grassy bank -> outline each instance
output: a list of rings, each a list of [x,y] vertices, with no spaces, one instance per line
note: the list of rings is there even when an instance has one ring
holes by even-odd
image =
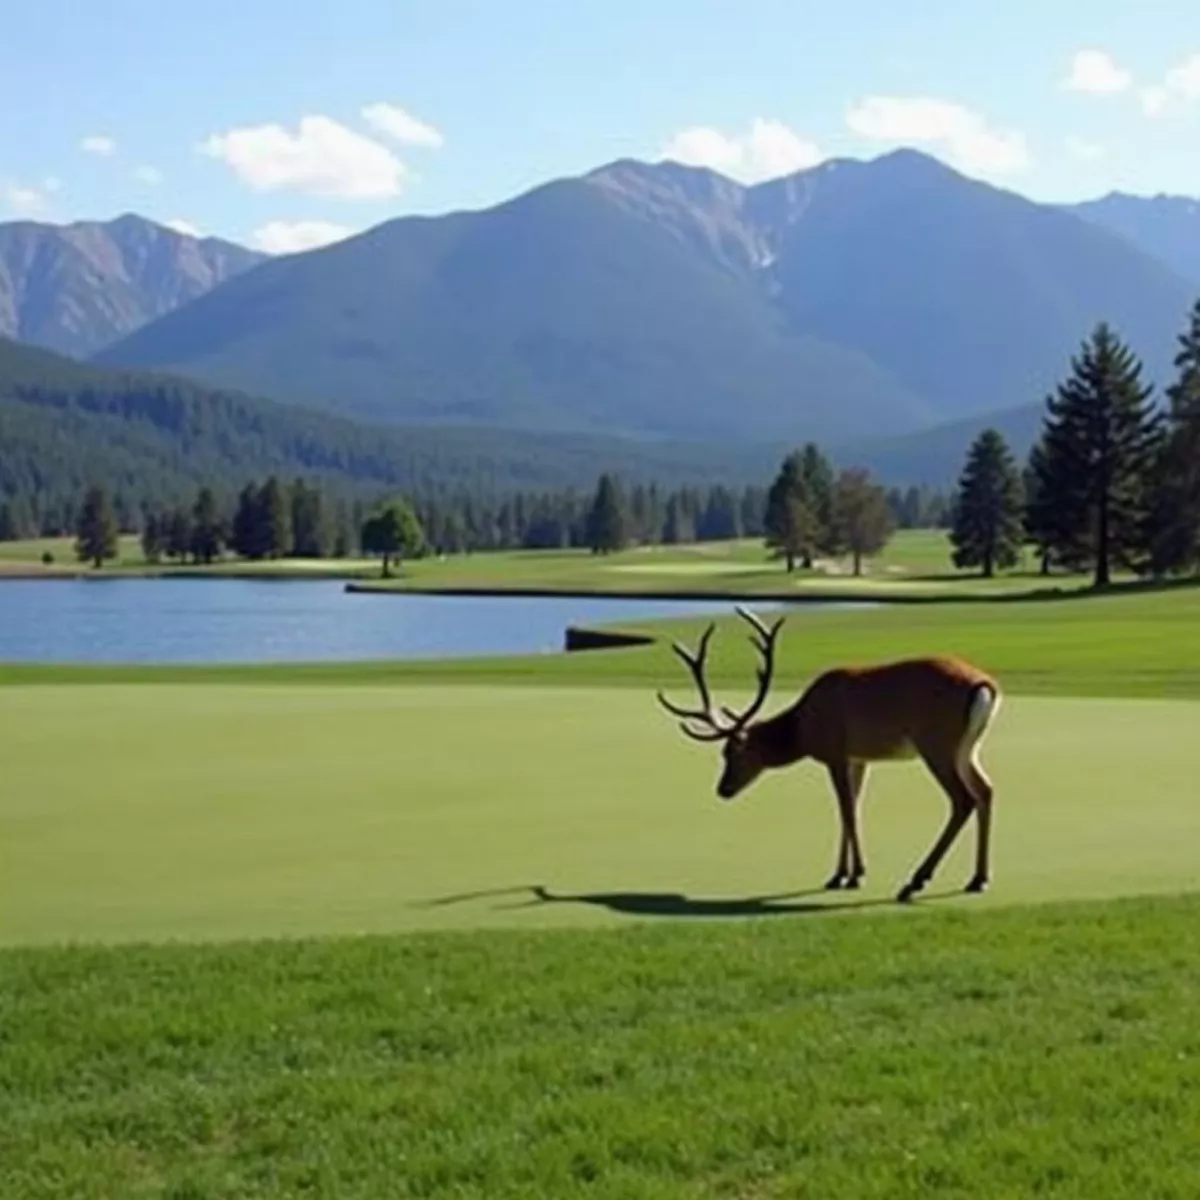
[[[894,1200],[898,1197],[1194,1197],[1199,1170],[1200,1083],[1193,989],[1200,903],[1163,900],[962,914],[934,910],[874,921],[771,920],[569,934],[555,933],[8,953],[3,960],[0,1194],[31,1200],[71,1197],[514,1197],[798,1197]]]
[[[823,559],[812,568],[788,574],[780,563],[769,559],[760,540],[752,540],[673,546],[640,547],[609,555],[594,555],[587,551],[509,551],[419,559],[405,564],[395,578],[382,580],[379,562],[368,559],[283,560],[255,563],[230,558],[208,566],[146,563],[137,538],[122,537],[117,559],[97,571],[77,561],[71,539],[46,539],[0,544],[0,576],[73,577],[100,575],[164,576],[324,577],[346,579],[375,590],[436,592],[537,590],[549,593],[743,595],[860,596],[918,600],[962,596],[984,598],[1029,592],[1049,586],[1076,590],[1087,582],[1084,577],[1056,575],[1047,581],[1028,565],[989,580],[952,567],[948,538],[942,530],[899,531],[880,556],[867,562],[862,577],[854,578],[848,558]]]

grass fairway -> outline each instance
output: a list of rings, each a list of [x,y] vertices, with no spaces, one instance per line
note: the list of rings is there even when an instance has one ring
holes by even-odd
[[[817,887],[832,867],[837,827],[825,773],[811,764],[765,779],[735,805],[713,797],[718,753],[683,740],[645,694],[616,690],[461,687],[162,687],[0,689],[0,724],[17,754],[0,801],[6,864],[5,941],[201,938],[502,925],[517,927],[756,911],[750,898]],[[1075,700],[1011,697],[987,745],[986,760],[998,786],[992,895],[954,901],[973,909],[997,903],[1182,890],[1195,883],[1200,820],[1189,769],[1200,704],[1141,700]],[[919,764],[893,764],[872,772],[865,808],[869,885],[853,906],[890,898],[945,819],[946,803]],[[934,889],[959,888],[969,874],[974,828],[967,828]],[[762,907],[798,912],[838,903],[821,895]],[[535,885],[558,898],[537,900]]]
[[[656,685],[684,694],[685,676],[665,647],[497,662],[214,669],[0,669],[0,943],[0,1198],[455,1197],[891,1200],[895,1197],[1193,1199],[1200,1191],[1200,1042],[1195,1009],[1200,909],[1200,883],[1200,807],[1193,788],[1200,707],[1200,589],[1049,602],[946,605],[855,613],[796,614],[784,636],[775,704],[829,663],[951,648],[996,671],[1009,696],[983,750],[997,789],[991,894],[963,897],[975,839],[969,825],[923,900],[902,909],[890,898],[942,826],[946,803],[919,764],[876,767],[864,801],[868,884],[861,893],[822,893],[836,846],[833,796],[812,763],[767,778],[732,806],[715,799],[716,751],[685,741],[652,701]],[[741,626],[728,623],[714,648],[714,679],[735,702],[752,669]],[[694,637],[701,621],[667,627]]]

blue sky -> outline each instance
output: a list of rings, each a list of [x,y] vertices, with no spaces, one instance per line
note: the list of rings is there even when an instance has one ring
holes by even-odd
[[[869,157],[899,145],[922,147],[969,174],[1041,199],[1078,199],[1115,189],[1200,195],[1200,5],[1193,0],[1156,0],[1143,8],[1126,0],[845,0],[815,4],[792,0],[335,0],[7,0],[0,43],[0,218],[106,218],[128,210],[277,251],[302,248],[398,215],[485,206],[556,176],[580,173],[619,156],[703,162],[749,182],[837,155]]]

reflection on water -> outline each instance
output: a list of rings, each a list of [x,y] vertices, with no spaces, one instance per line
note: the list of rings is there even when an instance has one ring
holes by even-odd
[[[559,651],[567,625],[635,621],[691,613],[730,612],[730,602],[550,597],[459,597],[346,594],[343,583],[335,580],[83,579],[79,580],[9,580],[0,582],[0,662],[234,663],[460,657]]]

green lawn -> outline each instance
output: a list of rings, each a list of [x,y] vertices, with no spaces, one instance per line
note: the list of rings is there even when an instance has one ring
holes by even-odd
[[[0,724],[15,749],[0,806],[7,861],[4,941],[198,938],[608,921],[658,915],[656,896],[678,892],[697,905],[818,886],[833,866],[836,830],[833,801],[822,771],[810,765],[764,780],[741,802],[723,805],[713,794],[719,754],[683,739],[643,692],[429,687],[185,687],[0,689]],[[1011,698],[986,754],[998,788],[993,893],[960,901],[970,908],[1021,901],[1179,891],[1194,879],[1200,819],[1189,768],[1200,703]],[[869,885],[854,902],[890,898],[935,838],[947,804],[919,765],[877,767],[865,803]],[[956,889],[969,877],[973,830],[966,831],[938,882]],[[1153,821],[1129,796],[1153,795]],[[540,884],[560,900],[539,902],[530,889]]]
[[[686,675],[665,646],[508,661],[223,669],[1,668],[0,901],[0,1196],[29,1197],[963,1197],[1194,1197],[1200,1185],[1200,1041],[1195,1022],[1200,860],[1193,746],[1200,715],[1200,588],[793,615],[784,634],[774,702],[783,703],[824,665],[953,649],[996,671],[1009,696],[982,754],[997,787],[991,892],[963,897],[975,836],[969,825],[921,902],[900,908],[890,898],[942,826],[946,803],[918,764],[878,766],[869,777],[863,818],[868,881],[860,893],[823,893],[837,843],[833,799],[812,763],[765,779],[733,805],[713,796],[718,752],[686,741],[652,700],[658,685],[686,696]],[[723,621],[712,676],[735,701],[751,682],[743,625]],[[683,620],[660,628],[694,637],[704,622]]]
[[[0,1195],[27,1200],[124,1198],[453,1197],[457,1200],[819,1197],[823,1200],[1005,1200],[1028,1197],[1193,1200],[1200,1177],[1200,1036],[1195,1007],[1200,905],[1193,899],[951,913],[930,904],[899,919],[715,921],[623,929],[59,951],[9,952],[0,995]]]
[[[405,564],[397,578],[381,580],[379,563],[368,559],[286,560],[254,563],[228,558],[208,567],[146,564],[137,538],[122,537],[119,558],[101,569],[103,573],[237,574],[310,577],[320,575],[351,579],[374,588],[405,591],[537,589],[559,591],[775,595],[857,595],[923,599],[962,595],[982,598],[1037,590],[1048,586],[1076,590],[1087,581],[1083,577],[1056,575],[1048,581],[1035,573],[1031,561],[990,581],[952,567],[947,534],[936,530],[898,531],[880,557],[866,562],[862,578],[853,578],[849,559],[820,560],[813,569],[788,574],[780,563],[769,559],[760,540],[633,548],[613,555],[594,555],[587,551],[509,551],[419,559]],[[40,539],[0,544],[0,574],[17,570],[56,574],[92,573],[76,559],[72,539]],[[40,562],[46,551],[54,557],[49,567]]]

